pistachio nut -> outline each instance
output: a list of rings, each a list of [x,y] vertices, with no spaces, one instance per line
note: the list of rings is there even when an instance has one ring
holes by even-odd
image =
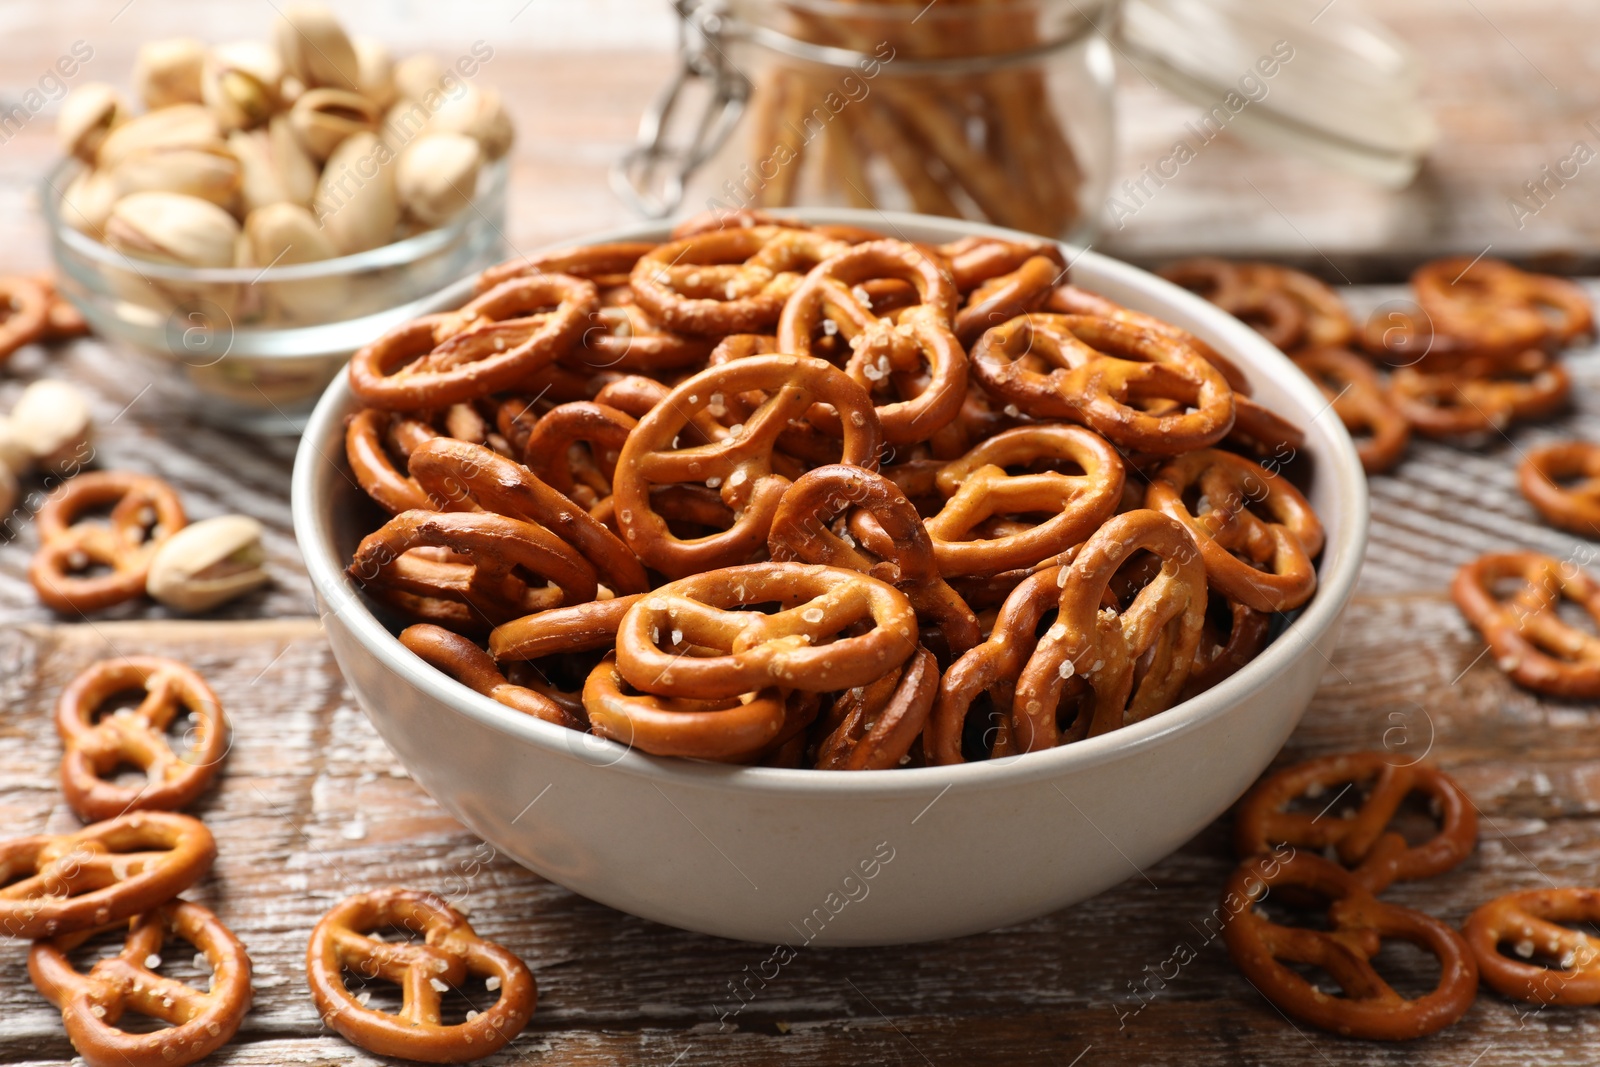
[[[137,152],[153,148],[212,147],[222,144],[221,132],[216,119],[205,107],[198,104],[179,104],[137,116],[111,130],[103,140],[96,155],[96,162],[100,167],[110,168]]]
[[[346,137],[359,132],[374,132],[379,128],[380,115],[372,103],[358,93],[335,89],[319,88],[307,91],[297,101],[289,113],[290,123],[301,144],[313,159],[326,160]]]
[[[419,137],[429,132],[432,118],[427,106],[416,100],[403,97],[392,104],[385,114],[380,130],[380,136],[387,145],[397,152]]]
[[[304,149],[287,115],[277,115],[268,123],[268,134],[273,160],[285,184],[290,202],[309,205],[315,193],[319,172],[317,164]]]
[[[393,82],[397,96],[402,100],[423,101],[430,91],[439,92],[444,74],[443,64],[433,55],[428,53],[418,53],[407,57],[394,65]]]
[[[471,137],[461,133],[430,133],[417,139],[403,149],[397,159],[395,170],[396,191],[402,208],[414,218],[434,226],[443,225],[467,207],[475,194],[482,155],[478,142]]]
[[[359,63],[352,43],[332,13],[320,4],[294,3],[285,6],[276,29],[277,47],[286,72],[298,79],[308,90],[323,87],[355,92],[359,87]]]
[[[34,455],[23,439],[16,423],[7,416],[0,415],[0,467],[11,473],[16,478],[30,473],[35,462]]]
[[[228,209],[236,202],[242,185],[242,169],[239,160],[226,146],[176,147],[158,146],[132,153],[109,170],[121,196],[146,191],[165,191],[198,197]]]
[[[269,46],[261,42],[245,41],[217,46],[208,53],[203,66],[201,86],[203,102],[213,113],[224,131],[253,128],[266,122],[279,105],[279,96],[283,73],[277,53]]]
[[[100,170],[86,170],[79,173],[68,185],[63,194],[60,208],[62,219],[69,226],[99,239],[120,193],[115,181],[110,174]]]
[[[234,261],[235,245],[240,229],[233,217],[215,204],[197,197],[171,192],[150,191],[130,194],[117,201],[105,226],[105,241],[112,247],[132,257],[194,268],[231,267]]]
[[[72,91],[62,102],[57,120],[57,135],[63,150],[69,154],[92,163],[100,146],[110,131],[127,120],[132,112],[116,88],[104,83],[85,83]]]
[[[371,132],[359,132],[345,139],[329,158],[320,178],[313,204],[314,215],[342,254],[352,254],[381,246],[393,240],[401,214],[394,183],[394,157],[390,149]]]
[[[381,110],[388,107],[395,100],[394,65],[386,45],[369,37],[356,37],[353,42],[358,66],[359,91]]]
[[[68,382],[54,379],[43,379],[31,383],[20,395],[10,415],[11,428],[37,465],[51,474],[67,476],[77,473],[88,461],[92,453],[92,420],[87,400],[82,392]]]
[[[133,79],[136,91],[147,107],[153,110],[166,108],[177,104],[201,102],[201,72],[206,48],[200,41],[189,38],[175,38],[147,42],[139,48],[135,61]]]
[[[508,151],[515,135],[508,115],[497,92],[467,85],[462,93],[447,94],[432,118],[431,129],[465,134],[478,140],[487,159],[498,159]]]
[[[169,537],[155,552],[150,561],[146,589],[152,599],[183,613],[202,613],[270,582],[270,577],[263,567],[265,552],[261,543],[262,525],[255,519],[241,515],[223,515],[192,523]]]
[[[288,203],[279,203],[252,211],[245,221],[244,236],[249,260],[257,266],[286,266],[330,259],[341,254],[328,234],[306,208]],[[296,281],[280,279],[264,272],[261,285],[264,308],[270,308],[280,322],[302,324],[332,321],[349,315],[348,278],[336,275]]]
[[[285,202],[308,206],[314,193],[318,171],[289,128],[286,116],[275,116],[267,128],[234,131],[228,135],[227,146],[239,162],[241,171],[240,201],[245,214],[270,204]]]

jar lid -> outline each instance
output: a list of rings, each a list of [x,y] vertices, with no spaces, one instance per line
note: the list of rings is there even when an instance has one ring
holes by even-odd
[[[1199,121],[1208,139],[1225,127],[1251,142],[1299,152],[1396,188],[1410,183],[1438,132],[1420,98],[1417,62],[1411,50],[1384,27],[1334,0],[1288,3],[1283,0],[1126,0],[1121,33],[1134,65],[1154,82],[1209,110]]]

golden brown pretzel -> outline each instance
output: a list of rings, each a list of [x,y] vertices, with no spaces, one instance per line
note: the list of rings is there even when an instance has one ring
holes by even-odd
[[[521,465],[496,454],[488,448],[438,436],[421,444],[410,455],[410,470],[420,486],[429,493],[434,506],[450,512],[474,507],[541,526],[578,551],[615,593],[633,593],[649,588],[649,580],[637,558],[609,529]]]
[[[596,734],[655,755],[688,757],[723,762],[742,762],[760,755],[782,739],[790,714],[784,690],[769,685],[744,695],[713,697],[663,696],[639,691],[627,682],[611,654],[592,670],[583,689],[583,703]]]
[[[1222,374],[1188,345],[1173,336],[1114,319],[1089,316],[1034,313],[989,330],[972,349],[972,373],[990,393],[1018,406],[1024,413],[1041,418],[1067,418],[1084,423],[1121,447],[1161,455],[1178,454],[1211,445],[1226,435],[1234,420],[1233,394]],[[1178,407],[1157,414],[1146,410],[1139,403],[1152,400],[1174,400]],[[1046,372],[1031,367],[1038,362],[1053,368]]]
[[[688,334],[707,335],[759,332],[776,324],[786,302],[807,270],[847,247],[812,231],[766,226],[712,230],[662,244],[638,259],[629,280],[639,305],[666,328]]]
[[[1260,781],[1240,803],[1235,819],[1235,847],[1241,858],[1266,854],[1283,844],[1314,851],[1332,850],[1341,864],[1351,868],[1356,881],[1369,892],[1378,893],[1396,881],[1432,877],[1454,868],[1469,856],[1477,844],[1477,808],[1452,778],[1426,763],[1397,764],[1390,753],[1359,751],[1314,759],[1286,768]],[[1403,801],[1412,793],[1427,797],[1439,827],[1434,837],[1414,845],[1390,827]],[[1301,797],[1313,798],[1317,814],[1288,810],[1292,802]]]
[[[194,670],[174,660],[141,656],[98,661],[74,678],[60,693],[56,710],[56,727],[65,748],[60,770],[64,798],[80,817],[92,823],[135,810],[177,810],[192,802],[207,788],[228,748],[228,727],[216,694]],[[198,720],[188,733],[195,738],[180,754],[173,752],[166,731],[181,709]],[[137,706],[96,718],[109,698],[132,689],[145,693]],[[119,785],[108,777],[122,766],[139,767],[147,781],[138,787]]]
[[[1058,620],[1040,639],[1017,680],[1012,717],[1013,735],[1020,751],[1033,751],[1121,728],[1170,707],[1188,679],[1206,614],[1206,573],[1193,538],[1183,524],[1152,510],[1135,510],[1109,519],[1078,551],[1061,576]],[[1106,594],[1122,567],[1142,551],[1158,556],[1162,566],[1120,611],[1105,608]],[[1058,720],[1063,697],[1074,678],[1093,693],[1083,695],[1092,702],[1063,727]],[[1136,683],[1134,666],[1148,655],[1148,666]]]
[[[404,511],[361,541],[346,572],[368,592],[419,619],[479,632],[536,610],[595,599],[598,584],[594,569],[572,546],[541,526],[505,516],[480,512]],[[414,552],[422,548],[447,549],[457,558],[443,559]]]
[[[175,900],[143,913],[131,922],[122,952],[96,962],[86,975],[74,970],[68,954],[90,938],[92,931],[82,931],[35,942],[28,957],[28,975],[42,995],[61,1010],[64,1027],[73,1046],[89,1067],[180,1067],[197,1062],[232,1040],[251,1004],[251,963],[243,945],[211,911],[191,902]],[[208,987],[203,991],[154,972],[149,960],[158,959],[168,936],[175,936],[199,951],[213,969]],[[129,1013],[168,1023],[167,1027],[148,1032],[125,1031],[116,1024]]]
[[[1063,268],[1056,261],[1044,256],[1036,256],[1027,260],[1014,271],[986,280],[970,293],[955,320],[955,332],[962,344],[970,346],[987,330],[1028,312],[1040,310],[1064,274]]]
[[[1056,285],[1047,299],[1044,310],[1054,313],[1073,315],[1091,315],[1112,319],[1167,335],[1190,346],[1222,374],[1238,400],[1251,394],[1252,385],[1239,367],[1209,344],[1187,331],[1157,318],[1122,306],[1101,295],[1067,284]]]
[[[866,686],[849,689],[837,699],[844,704],[840,723],[819,744],[816,769],[833,770],[890,769],[912,761],[911,750],[922,732],[937,696],[940,674],[936,658],[927,649],[919,648],[903,667],[898,667]]]
[[[938,513],[925,521],[940,570],[946,576],[987,576],[1037,564],[1084,540],[1113,514],[1121,498],[1126,472],[1114,448],[1093,431],[1070,425],[1021,426],[995,435],[937,472],[936,485],[947,498]],[[993,537],[979,534],[980,526],[998,517],[1050,515],[1036,526],[1029,522]],[[1052,469],[1010,476],[1005,468],[1036,463],[1073,464],[1085,472],[1079,476]]]
[[[901,588],[921,617],[937,628],[950,658],[958,657],[982,639],[975,614],[941,576],[931,539],[913,505],[893,482],[877,473],[853,465],[839,464],[814,468],[786,489],[774,518],[768,540],[770,556],[776,561],[795,561],[839,567],[868,574]],[[872,515],[894,550],[875,560],[829,527],[835,518],[854,507]]]
[[[349,365],[350,388],[368,405],[391,410],[418,410],[436,408],[521,386],[578,342],[600,302],[594,284],[568,275],[543,274],[513,278],[475,298],[460,310],[419,319],[395,329],[355,353]]]
[[[938,246],[934,250],[944,262],[952,281],[960,293],[967,294],[994,278],[1016,271],[1032,258],[1042,257],[1056,264],[1059,275],[1064,277],[1066,265],[1059,246],[1047,241],[1019,241],[987,236],[972,235]]]
[[[490,635],[489,650],[495,660],[529,660],[557,654],[578,652],[611,647],[623,617],[643,593],[550,609],[516,619],[497,627]]]
[[[1389,393],[1394,407],[1421,433],[1439,438],[1503,430],[1516,420],[1544,418],[1564,408],[1571,390],[1571,379],[1565,368],[1541,349],[1530,348],[1509,357],[1475,358],[1463,361],[1459,370],[1427,373],[1408,366],[1395,371]]]
[[[381,506],[392,514],[418,508],[427,509],[432,506],[427,495],[410,475],[399,472],[388,453],[386,443],[395,422],[403,418],[399,414],[375,408],[365,408],[351,417],[346,428],[346,453],[351,470],[361,487]]]
[[[512,709],[563,727],[582,730],[587,725],[545,695],[527,687],[511,684],[499,670],[493,658],[470,639],[433,624],[421,623],[407,627],[399,636],[400,642],[425,662],[472,690]]]
[[[34,341],[46,339],[51,330],[51,312],[56,300],[52,291],[39,283],[36,279],[19,276],[2,276],[0,280],[0,361],[4,361],[19,348]]]
[[[657,372],[702,365],[713,346],[712,339],[679,334],[665,328],[638,304],[630,287],[625,284],[601,291],[599,309],[594,313],[578,347],[562,358],[577,368]]]
[[[647,565],[673,578],[742,562],[764,548],[773,516],[790,479],[773,469],[778,435],[816,403],[830,404],[843,419],[842,462],[876,469],[882,434],[870,398],[851,378],[824,361],[804,356],[781,355],[741,358],[703,371],[679,384],[639,422],[622,449],[614,486],[616,514],[627,545]],[[696,482],[714,489],[735,515],[730,528],[694,539],[679,539],[654,507],[651,488]],[[714,397],[728,398],[754,389],[766,393],[766,399],[741,423],[725,429],[713,424],[717,437],[707,444],[684,447],[675,444],[701,411],[715,404]]]
[[[1487,257],[1472,258],[1463,256],[1435,260],[1415,270],[1411,279],[1418,303],[1438,333],[1465,340],[1478,349],[1511,350],[1548,340],[1559,347],[1593,331],[1593,311],[1581,287],[1565,279],[1522,271],[1501,260]]]
[[[1481,906],[1468,917],[1462,931],[1477,961],[1482,980],[1504,995],[1537,1004],[1586,1005],[1600,1004],[1600,940],[1562,924],[1593,924],[1600,919],[1600,889],[1563,887],[1508,893]],[[1503,954],[1499,946],[1508,943],[1519,960]]]
[[[1320,389],[1341,421],[1356,439],[1357,451],[1366,473],[1377,473],[1390,469],[1402,459],[1410,439],[1411,425],[1390,400],[1382,383],[1368,361],[1343,348],[1320,347],[1299,349],[1291,359]]]
[[[1589,700],[1600,696],[1600,640],[1563,620],[1559,609],[1564,599],[1572,602],[1600,625],[1600,584],[1574,565],[1529,551],[1490,553],[1461,567],[1451,586],[1452,597],[1464,616],[1482,634],[1492,650],[1496,663],[1517,682],[1540,693]],[[1515,577],[1523,582],[1508,602],[1495,591],[1499,584]]]
[[[347,898],[326,914],[315,927],[306,954],[306,971],[312,997],[323,1022],[355,1045],[379,1055],[430,1063],[460,1063],[483,1058],[503,1048],[526,1026],[535,1009],[537,990],[534,977],[520,959],[499,945],[480,938],[469,923],[444,899],[432,893],[389,887]],[[493,1004],[475,1009],[465,1022],[447,1026],[440,1019],[441,993],[465,983],[469,976],[494,981],[497,994]],[[364,1006],[347,988],[346,970],[368,981],[380,979],[401,986],[404,1004],[395,1016]],[[419,942],[390,942],[368,935],[391,924],[423,936]]]
[[[44,502],[35,521],[41,545],[30,563],[29,578],[43,604],[60,613],[85,613],[102,610],[144,594],[150,557],[165,540],[187,523],[187,517],[175,491],[165,482],[152,476],[114,471],[90,471],[67,480]],[[111,505],[109,526],[79,520],[85,511]],[[93,562],[110,568],[110,574],[79,574]]]
[[[1288,481],[1237,455],[1208,448],[1182,456],[1162,467],[1146,491],[1147,505],[1185,523],[1197,539],[1211,586],[1226,597],[1263,612],[1286,611],[1305,603],[1316,589],[1317,576],[1312,560],[1323,550],[1324,532],[1308,502]],[[1191,512],[1190,495],[1198,494],[1199,515]]]
[[[96,823],[69,835],[32,835],[0,842],[0,937],[43,938],[104,926],[162,905],[199,880],[210,868],[217,851],[212,835],[199,821],[180,814],[157,811],[139,811]]]
[[[610,485],[622,448],[637,422],[636,418],[624,411],[597,400],[570,402],[553,408],[538,419],[528,436],[522,451],[524,465],[553,488],[580,503],[589,498],[587,506],[610,494]],[[602,487],[579,482],[571,450],[579,443],[587,445],[593,469],[606,481]],[[661,386],[663,396],[668,390]]]
[[[623,619],[617,634],[617,663],[623,678],[643,691],[667,696],[734,697],[773,685],[810,691],[833,691],[867,684],[906,660],[916,648],[917,628],[913,609],[903,593],[868,575],[826,566],[771,561],[707,572],[662,585],[636,602]],[[738,609],[769,603],[781,606],[776,614]]]
[[[654,242],[611,242],[565,248],[514,259],[487,269],[480,273],[475,285],[475,294],[482,294],[509,280],[522,277],[549,274],[569,275],[591,281],[598,287],[611,287],[628,284],[629,275],[639,258],[657,246]]]
[[[1590,538],[1600,538],[1600,446],[1584,441],[1566,441],[1527,451],[1518,467],[1518,481],[1522,494],[1549,523],[1562,529]],[[1574,485],[1563,485],[1567,480],[1580,476],[1583,480]]]
[[[1230,879],[1223,900],[1227,918],[1222,931],[1232,959],[1254,987],[1286,1015],[1341,1035],[1380,1040],[1406,1040],[1437,1032],[1462,1017],[1475,999],[1479,970],[1465,941],[1450,927],[1422,913],[1378,901],[1354,875],[1312,853],[1300,851],[1285,859],[1269,855],[1245,860]],[[1405,939],[1438,959],[1441,974],[1433,991],[1412,1000],[1401,996],[1377,972],[1370,962],[1387,938]],[[1274,890],[1292,887],[1307,890],[1329,901],[1326,929],[1293,928],[1270,921],[1255,906]],[[1332,976],[1343,995],[1326,994],[1283,961],[1314,967]]]
[[[1192,670],[1179,699],[1185,700],[1215,686],[1241,669],[1263,649],[1269,640],[1271,615],[1224,598],[1208,597],[1208,614]],[[1229,616],[1225,638],[1214,620],[1219,606]]]

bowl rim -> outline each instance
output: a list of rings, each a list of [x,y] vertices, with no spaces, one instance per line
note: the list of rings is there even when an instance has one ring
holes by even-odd
[[[1309,646],[1326,659],[1316,642],[1333,628],[1355,588],[1367,542],[1369,507],[1365,476],[1350,435],[1337,419],[1320,427],[1327,440],[1328,477],[1333,479],[1341,523],[1324,550],[1325,567],[1315,596],[1264,651],[1220,684],[1157,715],[1109,733],[1040,752],[962,764],[873,771],[844,771],[738,766],[651,755],[610,740],[576,732],[511,710],[463,685],[417,658],[373,615],[333,551],[328,528],[313,499],[316,463],[338,464],[321,447],[332,441],[343,458],[342,419],[356,404],[345,373],[337,375],[312,413],[296,454],[291,487],[292,524],[323,614],[338,614],[354,639],[382,666],[439,703],[486,726],[559,757],[587,762],[597,768],[678,785],[785,793],[827,792],[841,795],[886,796],[1003,787],[1041,778],[1051,778],[1124,758],[1193,731],[1267,685]],[[1316,386],[1255,331],[1199,297],[1141,269],[1090,250],[1062,244],[1070,265],[1090,260],[1099,272],[1146,289],[1153,283],[1163,296],[1225,340],[1230,356],[1243,349],[1249,368],[1269,373],[1308,410],[1325,411],[1329,405]],[[812,223],[941,232],[948,240],[972,234],[1037,241],[1037,236],[982,223],[871,209],[791,208],[782,214]],[[660,221],[621,227],[548,246],[553,248],[585,243],[664,239],[672,223]],[[474,282],[470,277],[440,291],[440,302],[467,298]]]

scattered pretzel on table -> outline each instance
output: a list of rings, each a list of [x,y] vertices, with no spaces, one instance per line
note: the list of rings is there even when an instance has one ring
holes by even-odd
[[[1491,553],[1461,567],[1452,583],[1451,594],[1461,613],[1488,641],[1495,663],[1519,684],[1550,696],[1583,699],[1600,698],[1600,640],[1563,619],[1559,611],[1563,600],[1573,603],[1600,626],[1600,584],[1570,561],[1561,561],[1530,551]],[[1502,599],[1496,587],[1512,580],[1517,584],[1509,599]]]
[[[1538,1004],[1589,1005],[1600,1003],[1600,939],[1562,924],[1592,924],[1600,919],[1600,889],[1564,887],[1535,889],[1503,895],[1477,908],[1468,918],[1462,931],[1476,958],[1484,981],[1506,996]],[[1501,952],[1501,945],[1511,945],[1512,957]]]
[[[1600,539],[1600,446],[1585,441],[1566,441],[1526,451],[1518,468],[1518,482],[1522,494],[1550,524],[1584,537]],[[1566,484],[1573,478],[1582,478],[1575,484]]]
[[[187,524],[187,517],[175,491],[165,481],[146,475],[112,471],[92,471],[70,478],[49,496],[37,514],[35,523],[40,545],[29,566],[29,578],[42,602],[56,612],[73,615],[99,611],[144,595],[151,557],[158,545]],[[84,519],[86,512],[110,506],[108,525]],[[96,564],[108,569],[108,573],[87,573]]]

